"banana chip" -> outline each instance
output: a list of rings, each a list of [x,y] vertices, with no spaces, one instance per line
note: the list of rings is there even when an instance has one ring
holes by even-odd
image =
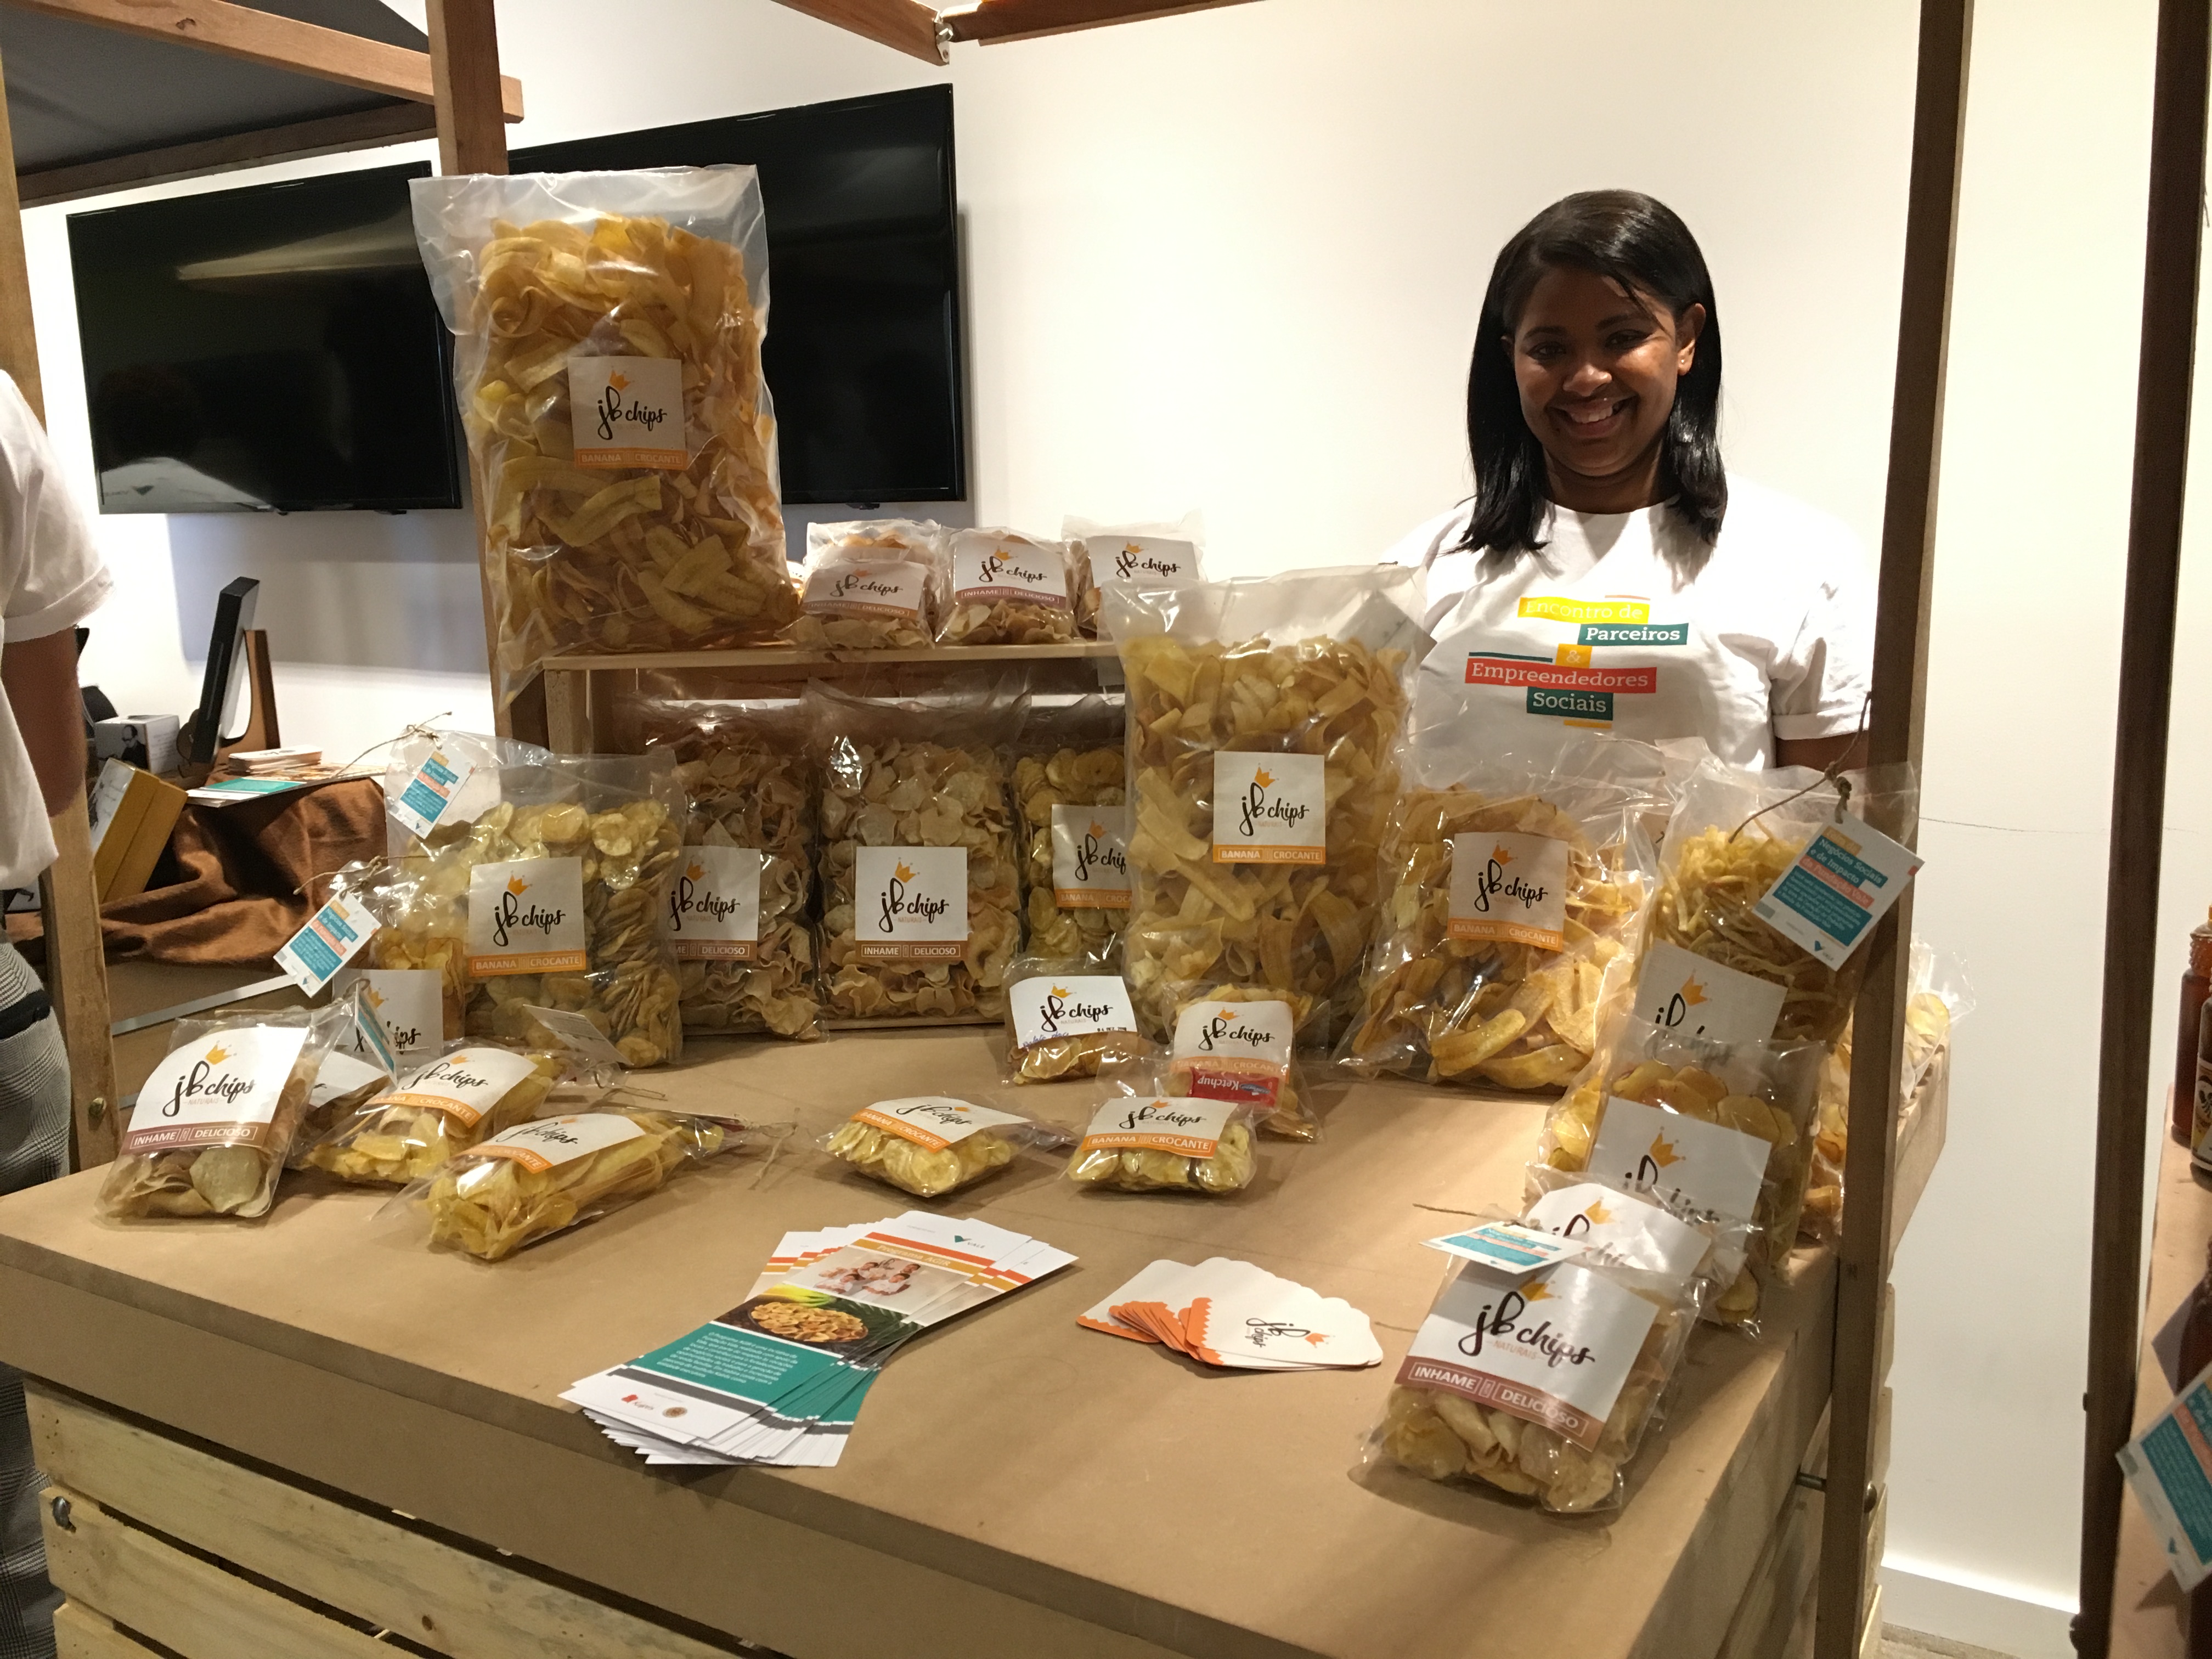
[[[419,1069],[397,1088],[386,1091],[332,1129],[307,1156],[306,1163],[349,1183],[399,1186],[429,1175],[457,1153],[535,1116],[550,1095],[563,1067],[560,1058],[547,1053],[518,1054],[480,1047],[460,1048]]]
[[[1043,959],[1103,961],[1109,958],[1129,915],[1126,845],[1126,754],[1118,743],[1105,747],[1059,747],[1047,755],[1024,755],[1014,763],[1014,790],[1026,859],[1028,951]]]
[[[1019,1147],[1028,1145],[1063,1146],[1067,1137],[1024,1117],[945,1097],[918,1097],[879,1102],[854,1115],[817,1143],[827,1152],[866,1175],[917,1196],[933,1198],[963,1187],[1011,1163]]]
[[[483,562],[497,625],[497,674],[503,698],[512,700],[548,653],[720,649],[775,638],[799,612],[786,568],[773,416],[761,368],[762,319],[737,240],[758,236],[758,188],[751,179],[672,171],[667,173],[564,175],[556,179],[476,176],[426,180],[416,191],[417,229],[442,310],[457,338],[455,374],[484,539]],[[630,211],[659,195],[671,204],[668,217]],[[765,240],[754,255],[765,276]]]
[[[1848,1024],[1822,1066],[1820,1104],[1810,1179],[1800,1224],[1801,1234],[1815,1243],[1838,1239],[1844,1194],[1844,1173],[1848,1147],[1848,1115],[1853,1029]],[[1908,998],[1902,1049],[1899,1133],[1900,1143],[1923,1103],[1934,1067],[1948,1046],[1953,1013],[1943,995],[1924,989]],[[1921,946],[1916,946],[1914,968],[1918,970]]]
[[[1247,1109],[1216,1101],[1125,1097],[1102,1105],[1070,1161],[1067,1176],[1079,1185],[1126,1191],[1187,1191],[1210,1196],[1224,1195],[1248,1187],[1257,1170],[1257,1157]]]
[[[863,520],[810,526],[799,616],[787,633],[793,644],[806,649],[917,649],[930,647],[945,581],[944,532],[935,524],[901,520]]]

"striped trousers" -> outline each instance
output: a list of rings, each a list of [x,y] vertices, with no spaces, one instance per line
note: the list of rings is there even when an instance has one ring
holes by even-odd
[[[0,1194],[59,1176],[66,1169],[70,1115],[69,1076],[64,1041],[39,981],[14,947],[0,940]],[[34,1464],[20,1375],[0,1364],[0,1659],[54,1659],[52,1613],[60,1597],[47,1581],[38,1506],[42,1479]]]

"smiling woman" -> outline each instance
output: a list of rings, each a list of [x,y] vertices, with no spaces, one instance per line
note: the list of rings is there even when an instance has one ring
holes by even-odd
[[[1501,730],[1594,726],[1651,741],[1697,736],[1732,764],[1827,764],[1858,744],[1871,643],[1871,597],[1863,552],[1844,526],[1803,505],[1726,476],[1717,436],[1722,357],[1718,308],[1704,258],[1686,225],[1661,202],[1634,191],[1605,191],[1568,196],[1535,217],[1500,251],[1482,306],[1468,386],[1468,434],[1477,487],[1474,501],[1416,531],[1386,556],[1426,571],[1427,622],[1438,643],[1424,665],[1415,701],[1418,726],[1477,717]]]

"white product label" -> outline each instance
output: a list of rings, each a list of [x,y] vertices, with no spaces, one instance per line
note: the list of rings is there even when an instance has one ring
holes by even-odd
[[[1023,1125],[1027,1120],[950,1097],[924,1097],[882,1101],[854,1115],[852,1121],[866,1123],[933,1151],[940,1151],[986,1128]]]
[[[1133,587],[1177,585],[1199,580],[1195,544],[1183,540],[1144,535],[1104,535],[1088,536],[1085,542],[1093,582],[1100,586],[1124,585]]]
[[[994,537],[981,531],[957,532],[952,540],[955,597],[957,601],[988,604],[1010,599],[1059,609],[1070,609],[1064,554],[1057,548],[1043,548],[1018,537]]]
[[[1785,988],[1693,955],[1674,944],[1661,942],[1649,948],[1639,967],[1634,1011],[1638,1018],[1664,1029],[1714,1042],[1765,1042],[1771,1037],[1784,1006]]]
[[[752,960],[757,954],[759,927],[759,896],[764,856],[759,849],[726,847],[685,848],[678,876],[670,891],[668,930],[678,960]]]
[[[855,850],[855,929],[858,953],[862,961],[918,962],[958,960],[964,953],[968,937],[969,855],[963,848],[860,847]]]
[[[906,562],[836,562],[822,564],[807,574],[801,605],[807,612],[826,616],[917,620],[922,613],[927,572],[923,566]]]
[[[1131,902],[1127,854],[1127,811],[1125,806],[1090,806],[1056,805],[1050,809],[1054,900],[1057,908],[1129,908]]]
[[[254,1026],[222,1031],[170,1053],[154,1070],[143,1085],[121,1150],[129,1154],[219,1144],[245,1144],[274,1151],[273,1121],[280,1099],[308,1035],[303,1027]]]
[[[1018,1048],[1026,1049],[1048,1039],[1092,1035],[1103,1032],[1137,1032],[1135,1016],[1125,981],[1119,975],[1065,975],[1022,980],[1010,988],[1009,1000]]]
[[[434,750],[417,768],[398,797],[388,801],[389,813],[416,836],[428,836],[460,793],[477,769],[472,762],[451,757],[441,749]]]
[[[1511,1279],[1547,1268],[1582,1253],[1586,1247],[1552,1231],[1501,1221],[1424,1241],[1425,1246],[1481,1265]]]
[[[1587,1247],[1593,1259],[1684,1279],[1700,1265],[1711,1245],[1704,1232],[1654,1205],[1593,1182],[1582,1182],[1547,1193],[1528,1209],[1529,1224]]]
[[[1417,1334],[1396,1378],[1401,1384],[1443,1389],[1555,1431],[1587,1449],[1594,1449],[1658,1310],[1651,1301],[1571,1261],[1514,1284],[1469,1264],[1446,1290]]]
[[[578,356],[568,359],[574,461],[579,467],[594,469],[654,468],[684,470],[689,464],[682,386],[683,363],[672,358]]]
[[[1847,959],[1924,862],[1918,855],[1846,812],[1822,828],[1754,909],[1756,915],[1823,962],[1837,967]]]
[[[1203,1159],[1212,1158],[1227,1124],[1237,1108],[1234,1102],[1184,1097],[1150,1097],[1139,1096],[1117,1098],[1097,1109],[1083,1138],[1079,1151],[1116,1150],[1154,1150]]]
[[[512,1128],[471,1149],[474,1155],[507,1159],[537,1173],[642,1136],[644,1129],[631,1118],[612,1114],[579,1114],[541,1120]]]
[[[1214,861],[1325,865],[1327,834],[1326,764],[1321,756],[1218,751],[1214,757]]]
[[[620,1069],[625,1063],[619,1050],[590,1018],[580,1012],[526,1004],[520,1006],[557,1044],[589,1063]]]
[[[395,1054],[402,1059],[434,1051],[443,1041],[442,973],[436,969],[371,969],[352,971],[340,983],[343,990],[360,982],[362,1000],[380,1023]]]
[[[1669,1203],[1738,1221],[1752,1221],[1771,1147],[1767,1140],[1737,1130],[1617,1097],[1608,1097],[1587,1165],[1592,1171],[1631,1188],[1650,1191]]]
[[[464,1126],[474,1126],[518,1085],[536,1073],[535,1064],[526,1056],[500,1048],[471,1048],[456,1051],[431,1062],[374,1103],[440,1111]]]
[[[580,858],[535,858],[477,866],[471,871],[467,940],[470,973],[479,977],[555,972],[580,972],[587,967]]]
[[[1272,1110],[1289,1069],[1296,1024],[1288,1002],[1272,1000],[1251,1002],[1200,1002],[1184,1007],[1178,1016],[1171,1053],[1171,1085],[1188,1096],[1241,1103]]]
[[[362,905],[340,896],[325,903],[275,955],[276,965],[309,997],[318,994],[363,945],[380,924]]]
[[[1455,939],[1510,941],[1554,951],[1564,947],[1569,845],[1563,840],[1528,833],[1462,834],[1453,837],[1453,860],[1449,896],[1449,935]]]
[[[319,1108],[373,1085],[389,1082],[389,1075],[383,1069],[345,1053],[334,1051],[325,1056],[307,1098],[310,1108]]]

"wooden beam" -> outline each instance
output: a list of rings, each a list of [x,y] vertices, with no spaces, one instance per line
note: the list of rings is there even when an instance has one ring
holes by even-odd
[[[428,0],[428,19],[441,173],[506,173],[507,157],[501,114],[498,46],[493,0]]]
[[[2208,90],[2212,90],[2212,0],[2160,0],[2157,21],[2143,301],[2110,839],[2091,1253],[2080,1592],[2073,1641],[2082,1659],[2101,1659],[2109,1647],[2123,1483],[2115,1455],[2130,1437],[2136,1403],[2144,1172],[2153,1002],[2178,584],[2184,520],[2206,167]]]
[[[1899,338],[1877,604],[1869,740],[1872,763],[1920,763],[1942,421],[1973,0],[1922,0]],[[1874,1520],[1881,1494],[1881,1328],[1890,1269],[1895,1139],[1913,893],[1909,889],[1869,940],[1865,981],[1856,1008],[1829,1444],[1815,1642],[1815,1659],[1856,1659],[1868,1622]],[[1909,825],[1875,823],[1895,835]]]
[[[12,165],[0,185],[0,368],[14,379],[35,416],[44,421],[43,392],[20,210]],[[13,157],[12,131],[4,94],[0,94],[0,155]]]
[[[295,72],[426,104],[435,100],[429,55],[222,0],[5,0],[5,3],[46,15],[113,28],[143,37],[185,44],[266,67]],[[501,82],[501,102],[507,121],[520,121],[524,114],[520,82],[509,77]]]
[[[434,115],[422,105],[407,102],[16,174],[19,201],[25,207],[51,204],[139,185],[216,173],[232,169],[435,137]]]
[[[936,66],[946,62],[940,40],[937,14],[933,8],[917,0],[780,0],[781,3]]]
[[[969,9],[946,13],[941,19],[954,40],[995,44],[1120,23],[1133,22],[1249,3],[1243,0],[980,0]]]

